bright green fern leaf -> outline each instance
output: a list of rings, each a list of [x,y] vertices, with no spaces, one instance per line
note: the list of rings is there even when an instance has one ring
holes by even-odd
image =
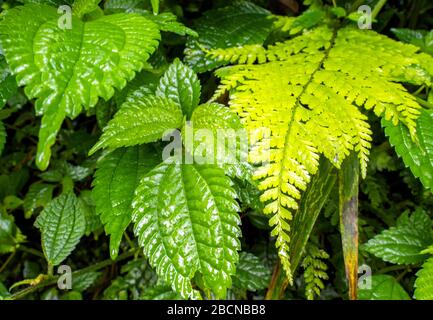
[[[158,164],[159,160],[154,150],[149,146],[136,146],[134,147],[117,149],[104,157],[99,161],[97,170],[95,176],[93,194],[96,204],[96,209],[104,225],[107,235],[110,235],[110,255],[113,260],[117,257],[118,252],[123,233],[131,222],[132,210],[131,204],[134,196],[134,192],[141,178]]]
[[[433,257],[430,257],[423,265],[421,270],[417,272],[417,278],[415,282],[415,290],[414,297],[419,300],[433,300]]]
[[[138,145],[156,141],[162,138],[165,133],[169,130],[173,130],[181,127],[183,118],[182,111],[177,103],[165,97],[159,97],[151,95],[145,96],[135,96],[130,100],[124,103],[120,109],[104,129],[104,131],[99,141],[89,152],[91,154],[102,148],[106,148],[115,149],[121,147]]]
[[[196,74],[188,67],[181,63],[179,59],[176,59],[170,66],[161,79],[158,87],[156,91],[157,96],[166,97],[177,103],[182,109],[185,115],[189,118],[194,110],[198,105],[200,101],[201,86]]]
[[[304,269],[304,280],[306,284],[306,296],[308,300],[313,300],[315,295],[320,295],[320,293],[324,288],[323,280],[327,280],[329,278],[326,272],[327,266],[323,261],[324,259],[328,259],[329,255],[325,251],[320,249],[316,246],[310,243],[306,247],[306,256],[302,262],[302,266]]]
[[[433,189],[433,114],[431,111],[423,110],[417,121],[417,133],[418,143],[414,142],[411,138],[408,130],[404,125],[400,124],[394,127],[390,121],[382,120],[382,123],[385,128],[385,133],[389,138],[390,143],[394,146],[397,154],[402,157],[405,165],[409,167],[414,176],[418,177],[422,183],[426,188]]]
[[[65,260],[74,249],[85,232],[85,218],[79,202],[74,193],[70,193],[62,195],[51,201],[38,217],[35,223],[41,231],[42,237],[42,246],[44,254],[49,264],[53,266],[59,265],[64,260]]]
[[[272,235],[276,236],[276,243],[283,266],[290,280],[291,276],[289,258],[289,235],[292,212],[298,209],[300,196],[318,169],[320,153],[338,168],[353,149],[357,153],[363,175],[365,177],[371,141],[371,129],[361,109],[373,110],[376,115],[391,121],[395,126],[400,122],[407,127],[414,140],[416,136],[416,122],[421,108],[414,98],[398,81],[429,84],[433,71],[424,69],[428,60],[433,66],[433,59],[424,54],[418,53],[418,48],[397,42],[374,32],[348,27],[334,30],[326,26],[320,26],[290,40],[268,47],[266,51],[267,62],[262,64],[227,67],[216,72],[222,80],[218,95],[226,91],[230,93],[230,106],[241,118],[248,131],[269,127],[272,137],[259,139],[250,152],[250,161],[259,164],[263,161],[263,151],[264,145],[270,145],[270,163],[262,164],[256,171],[255,176],[263,193],[261,199],[266,204],[264,212],[271,215],[270,223],[274,228]]]
[[[135,223],[135,233],[139,239],[139,244],[143,247],[145,255],[156,270],[158,275],[163,281],[172,285],[173,290],[181,294],[183,298],[200,298],[200,294],[191,286],[191,280],[197,273],[201,275],[205,286],[213,291],[217,297],[224,298],[226,294],[226,289],[231,287],[231,276],[235,274],[238,257],[240,231],[239,227],[240,219],[237,213],[239,208],[235,200],[236,195],[222,169],[211,165],[181,165],[173,163],[163,163],[147,174],[142,180],[136,191],[136,196],[133,202],[133,219]]]
[[[83,106],[87,109],[96,105],[99,96],[107,100],[113,96],[115,88],[120,89],[144,67],[146,61],[157,46],[160,38],[158,27],[152,22],[145,18],[135,14],[117,14],[105,16],[93,21],[83,22],[78,17],[72,16],[71,29],[58,27],[59,15],[56,8],[44,5],[30,4],[9,9],[0,24],[1,42],[6,59],[20,86],[25,86],[25,91],[28,97],[37,99],[35,105],[37,114],[43,115],[39,136],[38,153],[36,159],[39,169],[46,169],[49,163],[52,145],[65,117],[75,118],[81,111]]]

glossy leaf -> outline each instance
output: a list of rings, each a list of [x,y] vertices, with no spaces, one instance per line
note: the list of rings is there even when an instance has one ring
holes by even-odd
[[[410,300],[410,297],[400,284],[396,280],[394,277],[387,275],[373,275],[371,278],[371,288],[365,288],[359,289],[358,298],[361,300]]]
[[[42,171],[47,168],[51,153],[50,149],[65,117],[76,118],[84,106],[87,109],[96,105],[99,96],[107,100],[113,96],[115,88],[120,89],[144,67],[146,61],[157,46],[160,38],[158,27],[146,18],[132,14],[119,14],[104,16],[96,20],[83,22],[73,15],[70,29],[67,25],[59,27],[59,16],[55,7],[30,4],[9,9],[0,24],[1,42],[6,59],[20,86],[24,86],[28,98],[37,98],[35,106],[37,114],[43,114],[36,163]]]
[[[405,164],[411,171],[415,177],[419,178],[422,183],[426,188],[433,189],[433,113],[430,111],[422,110],[419,118],[417,121],[417,132],[418,144],[411,139],[408,129],[404,125],[400,124],[394,127],[390,121],[382,120],[382,124],[385,128],[385,133],[389,138],[390,143],[394,146],[396,152],[403,160]]]
[[[416,30],[401,28],[392,28],[391,30],[397,37],[401,41],[409,43],[419,47],[425,52],[433,55],[433,31],[421,30]]]
[[[54,185],[47,184],[41,183],[36,183],[31,185],[24,199],[24,203],[23,204],[26,218],[30,218],[33,214],[36,209],[40,207],[44,207],[52,200],[52,196],[54,188]]]
[[[236,274],[233,278],[233,286],[240,289],[251,291],[261,290],[266,288],[269,283],[271,274],[269,269],[265,267],[262,261],[256,256],[250,253],[245,252],[241,252],[239,256],[239,262],[236,269]]]
[[[198,105],[200,101],[201,86],[196,74],[188,67],[183,64],[177,58],[170,66],[161,79],[158,87],[156,91],[157,96],[168,98],[177,103],[182,108],[183,112],[189,118],[194,110]]]
[[[134,192],[144,174],[154,168],[159,162],[159,158],[151,147],[147,146],[137,146],[133,147],[118,149],[102,158],[98,164],[98,168],[95,175],[93,194],[96,205],[96,210],[101,220],[104,225],[106,234],[110,236],[110,255],[113,260],[117,257],[120,244],[124,232],[131,222],[132,210],[131,204],[134,196]]]
[[[98,4],[102,1],[100,0],[75,0],[73,4],[72,9],[73,14],[77,16],[78,18],[82,18],[85,14],[89,13],[99,8]]]
[[[51,201],[38,217],[36,223],[40,230],[42,235],[42,246],[44,254],[49,264],[54,266],[58,265],[68,257],[78,243],[80,239],[84,234],[86,225],[85,217],[81,208],[78,200],[73,193],[68,193],[60,196]]]
[[[101,272],[97,272],[93,271],[92,272],[88,272],[80,275],[73,276],[72,281],[72,290],[80,292],[84,291],[93,285],[96,281],[101,275]]]
[[[412,214],[411,219],[403,217],[396,226],[388,229],[371,239],[363,245],[363,249],[388,262],[399,264],[415,264],[424,261],[426,255],[420,252],[433,243],[433,238],[431,229],[432,225],[431,219],[423,211],[417,211]]]
[[[7,101],[16,93],[17,89],[17,84],[15,79],[11,74],[10,70],[6,62],[5,61],[3,56],[1,56],[0,59],[0,109],[3,108]]]
[[[21,242],[23,242],[25,239],[21,232],[14,222],[14,217],[5,213],[0,210],[0,254],[8,253],[10,252],[14,252]]]
[[[164,282],[171,284],[172,288],[184,298],[198,299],[201,295],[191,286],[191,279],[199,272],[202,277],[204,285],[215,293],[216,297],[225,298],[227,288],[231,287],[231,276],[235,274],[238,257],[240,230],[238,226],[240,220],[236,211],[239,209],[235,199],[236,195],[231,186],[231,182],[218,167],[210,165],[193,165],[170,163],[162,163],[143,178],[136,192],[136,196],[133,202],[133,219],[135,223],[135,233],[139,240],[139,244],[143,247],[145,256],[149,258],[151,266],[155,268],[158,275]]]
[[[429,257],[423,265],[421,270],[417,271],[417,278],[414,285],[415,289],[414,298],[421,300],[433,300],[433,257]]]
[[[160,140],[168,130],[172,130],[181,127],[183,118],[181,109],[176,103],[167,98],[149,95],[141,97],[136,96],[132,99],[124,103],[120,109],[106,127],[98,143],[90,150],[89,154],[93,154],[98,150],[102,148],[107,148],[114,149],[126,146],[131,146],[143,144]]]

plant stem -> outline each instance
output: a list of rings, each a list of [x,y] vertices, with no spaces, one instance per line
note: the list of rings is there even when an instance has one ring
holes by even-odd
[[[431,109],[433,109],[433,104],[431,104],[431,103],[424,100],[418,97],[415,97],[417,102],[424,107]]]
[[[76,271],[72,273],[73,276],[77,276],[86,273],[99,270],[118,262],[126,259],[135,255],[136,251],[129,251],[117,256],[119,257],[115,260],[108,259],[87,267]],[[33,292],[37,291],[37,290],[57,283],[58,277],[60,276],[56,276],[48,280],[42,282],[37,285],[28,287],[13,294],[8,298],[11,300],[17,300],[22,298]]]
[[[372,20],[374,20],[377,16],[380,11],[385,4],[386,4],[387,0],[379,0],[377,4],[375,6],[372,12]]]
[[[15,251],[13,252],[12,252],[10,256],[9,256],[5,262],[0,268],[0,273],[4,270],[13,258],[15,255],[16,251]]]
[[[18,248],[18,250],[34,255],[39,257],[44,258],[44,254],[39,251],[35,249],[27,247],[26,246],[20,245]]]

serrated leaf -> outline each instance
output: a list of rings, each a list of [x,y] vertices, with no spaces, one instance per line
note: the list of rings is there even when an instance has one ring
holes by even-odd
[[[149,146],[136,146],[134,147],[118,149],[102,158],[98,164],[98,168],[95,174],[93,197],[95,200],[97,213],[100,215],[101,220],[104,225],[106,234],[110,236],[110,255],[114,260],[117,256],[120,243],[124,232],[131,221],[132,211],[131,204],[134,196],[134,192],[144,174],[154,168],[160,161],[156,152]]]
[[[86,222],[85,235],[89,235],[93,232],[99,228],[103,226],[99,217],[96,213],[95,202],[93,198],[91,190],[82,190],[78,199],[79,199],[82,210],[85,217]]]
[[[172,288],[184,298],[198,299],[201,295],[191,286],[191,280],[199,271],[206,287],[212,290],[217,297],[224,298],[227,290],[231,285],[231,276],[235,274],[238,257],[240,230],[238,226],[240,220],[237,212],[238,206],[235,200],[236,195],[222,169],[212,165],[180,164],[164,162],[146,175],[139,184],[133,204],[133,219],[135,223],[134,231],[139,240],[139,244],[143,247],[145,256],[149,258],[151,266],[155,268],[160,279],[166,283],[171,284]]]
[[[30,187],[24,199],[24,204],[23,202],[25,216],[27,219],[31,217],[36,209],[40,207],[44,207],[51,201],[53,192],[55,186],[53,185],[41,183],[33,183]]]
[[[90,150],[89,154],[93,154],[98,150],[102,148],[107,148],[114,149],[127,146],[133,146],[156,141],[162,138],[165,133],[169,130],[173,130],[181,126],[183,117],[180,106],[171,100],[165,97],[159,97],[148,95],[149,96],[136,97],[124,103],[120,109],[106,127],[98,143]]]
[[[43,114],[36,160],[38,167],[43,170],[47,168],[51,153],[50,147],[55,143],[57,133],[65,117],[76,118],[84,107],[88,109],[96,105],[99,96],[107,100],[113,96],[114,88],[121,89],[134,77],[135,73],[143,68],[151,53],[155,51],[160,38],[158,27],[154,23],[143,17],[135,14],[118,14],[103,16],[95,20],[84,22],[73,15],[70,28],[67,24],[59,26],[59,15],[56,8],[44,5],[29,4],[8,10],[0,24],[1,42],[6,59],[20,86],[25,86],[25,92],[30,99],[37,98],[35,105],[37,114]]]
[[[425,52],[433,55],[433,31],[421,30],[416,30],[401,28],[391,28],[391,30],[397,37],[401,41],[409,43],[419,47]]]
[[[302,31],[302,30],[311,28],[313,27],[323,20],[324,16],[324,12],[322,10],[318,9],[309,9],[304,12],[294,20],[293,24],[291,25],[290,34],[295,34]]]
[[[371,277],[372,288],[360,288],[358,292],[358,299],[363,300],[411,300],[408,294],[396,280],[394,277],[387,275],[375,275]]]
[[[415,289],[414,298],[420,300],[433,300],[433,257],[429,257],[423,265],[421,270],[417,271],[417,278],[414,285]]]
[[[390,121],[382,120],[382,124],[385,128],[385,133],[389,138],[390,143],[394,146],[396,153],[400,156],[407,167],[409,167],[414,176],[418,177],[426,188],[433,189],[433,115],[432,111],[422,110],[417,122],[417,136],[419,144],[418,146],[411,138],[408,129],[401,123],[395,126]]]
[[[156,15],[145,12],[142,12],[141,14],[156,23],[160,29],[162,31],[175,33],[182,36],[189,35],[195,37],[199,35],[193,30],[187,27],[181,23],[177,21],[177,17],[173,13],[169,12],[164,12]]]
[[[236,1],[230,6],[223,8],[205,12],[202,18],[196,20],[193,29],[199,34],[198,38],[190,37],[187,42],[185,52],[185,62],[197,72],[205,72],[226,64],[226,62],[213,58],[207,57],[207,52],[214,49],[223,49],[255,44],[262,44],[268,36],[272,30],[273,21],[269,19],[270,15],[268,11],[249,2],[243,1]]]
[[[271,274],[269,269],[264,266],[262,261],[257,257],[250,253],[245,252],[241,252],[239,256],[239,262],[236,270],[236,274],[233,278],[233,286],[239,289],[254,291],[264,289],[268,286]]]
[[[198,106],[194,111],[190,120],[186,125],[191,127],[194,135],[194,147],[188,139],[189,136],[184,127],[183,133],[186,150],[195,156],[194,158],[202,157],[206,163],[216,164],[225,170],[226,174],[231,177],[236,177],[243,180],[252,180],[251,176],[253,171],[251,166],[248,162],[248,136],[246,130],[244,130],[239,117],[228,108],[222,105],[215,103],[209,103]]]
[[[73,14],[80,18],[81,18],[86,14],[91,12],[99,8],[98,4],[102,1],[100,0],[75,0],[73,4],[72,9]]]
[[[385,230],[363,245],[363,249],[388,262],[399,264],[414,264],[422,262],[425,259],[426,255],[421,253],[421,251],[433,243],[433,239],[431,229],[431,221],[421,210],[421,213],[414,213],[410,219],[402,218],[397,226]],[[419,225],[424,225],[427,218],[430,222],[430,228],[420,228]]]
[[[23,236],[21,232],[14,222],[14,217],[5,213],[0,210],[0,254],[8,253],[15,251],[19,244],[25,240],[25,236]]]
[[[179,59],[176,59],[170,66],[161,79],[156,91],[156,94],[162,97],[166,97],[177,103],[182,109],[184,114],[186,114],[188,119],[190,118],[194,110],[198,105],[200,101],[201,86],[197,76],[190,68],[181,63]]]
[[[38,217],[35,223],[40,229],[42,236],[42,246],[44,254],[49,264],[54,266],[58,265],[68,257],[78,243],[80,239],[84,234],[86,224],[84,214],[81,208],[79,201],[73,193],[68,193],[60,196],[52,200],[41,213]]]
[[[0,109],[3,108],[6,103],[16,92],[18,87],[15,79],[11,74],[10,70],[3,56],[1,56],[0,59]]]

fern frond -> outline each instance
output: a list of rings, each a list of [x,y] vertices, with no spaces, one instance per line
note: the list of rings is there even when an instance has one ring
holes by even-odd
[[[422,83],[429,84],[432,76],[428,71],[414,72],[415,66],[418,71],[426,64],[424,56],[414,46],[400,43],[371,31],[360,30],[350,27],[335,30],[325,26],[320,26],[292,39],[269,47],[265,53],[268,63],[227,67],[216,72],[221,79],[221,84],[217,94],[228,91],[230,95],[230,106],[241,118],[248,131],[260,128],[269,128],[272,136],[259,139],[250,152],[249,161],[260,165],[254,175],[262,192],[261,200],[266,203],[264,212],[271,215],[270,221],[284,269],[291,280],[288,248],[290,240],[288,235],[293,211],[297,210],[300,197],[318,167],[318,159],[321,153],[338,168],[353,149],[358,155],[362,174],[365,178],[371,144],[372,134],[366,115],[361,112],[361,108],[373,110],[375,114],[396,124],[400,122],[407,127],[413,139],[416,140],[416,120],[420,113],[421,107],[416,100],[399,82]],[[263,144],[270,142],[270,163],[263,163]]]
[[[56,8],[44,5],[29,4],[8,10],[0,24],[0,38],[5,57],[20,86],[25,86],[25,92],[30,99],[37,98],[35,105],[37,114],[43,115],[39,136],[38,153],[36,159],[39,168],[43,170],[47,168],[51,153],[50,149],[65,117],[76,118],[83,108],[87,109],[96,105],[99,96],[107,100],[113,96],[114,88],[121,89],[134,77],[135,73],[143,68],[151,53],[155,51],[160,38],[160,33],[157,25],[144,17],[134,14],[118,14],[103,16],[95,20],[84,22],[76,16],[72,16],[71,27],[59,28],[59,16]]]
[[[213,165],[189,165],[164,162],[146,175],[141,181],[136,191],[136,195],[133,204],[133,219],[135,223],[135,233],[139,240],[139,244],[143,247],[145,255],[156,270],[159,277],[166,283],[170,283],[175,291],[180,293],[183,298],[200,299],[200,293],[192,287],[191,280],[196,274],[200,274],[205,286],[213,291],[218,298],[225,298],[227,289],[231,286],[231,276],[235,274],[239,257],[237,252],[240,248],[239,235],[240,237],[238,206],[235,200],[236,195],[231,185],[230,179],[225,176],[223,170]]]
[[[322,280],[326,280],[329,278],[326,272],[328,266],[322,261],[329,258],[329,255],[325,251],[320,249],[316,246],[310,243],[306,248],[306,256],[302,262],[302,266],[304,269],[304,280],[306,284],[306,296],[308,300],[313,300],[315,295],[320,295],[320,291],[324,289],[324,285]]]

